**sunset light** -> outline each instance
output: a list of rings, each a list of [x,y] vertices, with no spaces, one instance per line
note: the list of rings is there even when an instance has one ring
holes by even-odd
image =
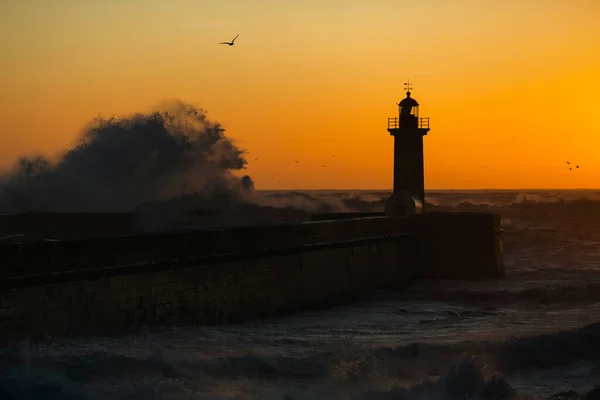
[[[600,173],[600,106],[597,99],[600,91],[600,2],[589,0],[564,1],[540,0],[491,2],[431,0],[423,1],[346,1],[343,8],[333,1],[280,2],[267,0],[215,2],[203,1],[64,1],[28,0],[4,2],[0,6],[0,44],[3,54],[0,79],[0,167],[8,168],[18,156],[33,153],[54,154],[71,145],[83,127],[97,115],[125,115],[148,111],[163,100],[176,99],[205,109],[210,119],[222,123],[230,137],[248,152],[248,171],[259,188],[392,188],[392,141],[386,130],[386,120],[397,113],[396,103],[404,96],[403,83],[411,78],[422,115],[431,117],[431,131],[424,141],[426,188],[570,188],[597,187]],[[565,157],[580,160],[582,167],[577,175],[564,172]],[[239,35],[233,47],[217,44]]]

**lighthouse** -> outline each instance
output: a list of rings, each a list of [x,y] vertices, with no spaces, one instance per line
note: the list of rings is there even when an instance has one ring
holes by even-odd
[[[398,103],[399,111],[398,117],[388,118],[388,131],[394,139],[394,159],[393,192],[386,205],[386,213],[390,215],[399,216],[423,212],[425,203],[424,188],[424,168],[423,137],[429,132],[429,118],[420,118],[419,113],[419,103],[411,95],[411,85],[409,80],[405,85],[406,97]]]

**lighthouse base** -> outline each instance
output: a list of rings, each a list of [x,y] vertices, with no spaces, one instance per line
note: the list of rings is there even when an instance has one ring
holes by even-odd
[[[399,191],[392,193],[386,203],[385,210],[385,214],[392,217],[399,217],[411,215],[423,214],[423,203],[412,193],[408,191]]]

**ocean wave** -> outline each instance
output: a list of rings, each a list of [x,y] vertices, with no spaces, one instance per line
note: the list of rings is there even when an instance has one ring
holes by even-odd
[[[463,191],[428,191],[426,194],[426,201],[435,206],[457,206],[461,204],[465,205],[499,207],[509,207],[511,206],[578,202],[582,201],[587,202],[600,202],[600,191],[590,190],[558,190],[544,191],[492,190]]]
[[[300,381],[310,385],[324,385],[333,390],[353,388],[362,388],[358,399],[457,399],[462,394],[478,395],[483,398],[513,398],[516,393],[500,375],[515,375],[531,369],[547,369],[574,364],[583,360],[596,362],[600,361],[600,322],[574,330],[496,342],[484,341],[467,341],[452,343],[415,343],[393,347],[359,348],[347,345],[334,351],[325,351],[305,357],[262,355],[220,356],[209,358],[195,357],[192,351],[156,349],[149,354],[116,354],[102,349],[75,356],[63,355],[47,355],[42,351],[30,351],[26,345],[4,350],[0,358],[0,393],[3,399],[63,399],[84,399],[86,385],[92,382],[105,381],[109,378],[135,382],[152,377],[157,381],[179,382],[182,391],[186,385],[204,386],[225,385],[233,380],[276,382]]]
[[[517,192],[507,193],[493,191],[487,192],[480,191],[476,192],[445,192],[441,193],[431,192],[426,193],[426,206],[435,209],[452,208],[456,209],[473,208],[490,208],[494,209],[503,208],[529,209],[536,206],[549,207],[600,207],[600,192],[569,192],[544,195]],[[355,211],[359,212],[382,211],[391,192],[359,191],[350,191],[321,192],[317,191],[262,192],[264,198],[273,199],[293,205],[299,205],[303,203],[294,203],[295,199],[310,203],[321,204],[326,203],[344,211]]]
[[[520,221],[520,217],[527,219],[551,219],[558,216],[563,216],[579,219],[596,215],[600,216],[600,196],[581,194],[576,195],[571,194],[560,197],[554,196],[547,198],[530,197],[524,194],[515,193],[510,196],[496,192],[485,194],[481,193],[459,195],[447,193],[426,195],[426,206],[429,211],[475,211],[500,213],[504,218],[504,224],[508,227],[528,230],[547,229],[548,227],[534,225],[529,226]],[[327,193],[291,191],[264,194],[258,193],[250,200],[256,203],[274,206],[307,209],[314,212],[383,212],[385,208],[385,203],[391,193],[357,192],[352,191]]]
[[[164,103],[158,112],[118,118],[98,118],[86,128],[73,146],[53,160],[45,156],[24,156],[19,158],[12,169],[0,173],[0,212],[31,212],[82,211],[86,212],[131,211],[142,204],[196,194],[196,198],[212,204],[231,204],[253,190],[253,180],[248,176],[238,177],[235,173],[244,169],[247,163],[244,151],[236,146],[225,134],[220,124],[209,121],[204,111],[178,101]]]

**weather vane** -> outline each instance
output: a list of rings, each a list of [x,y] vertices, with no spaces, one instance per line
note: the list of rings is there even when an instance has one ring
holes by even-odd
[[[406,83],[404,83],[405,89],[407,91],[411,91],[412,89],[412,82],[411,84],[410,79],[409,81],[408,79]]]

